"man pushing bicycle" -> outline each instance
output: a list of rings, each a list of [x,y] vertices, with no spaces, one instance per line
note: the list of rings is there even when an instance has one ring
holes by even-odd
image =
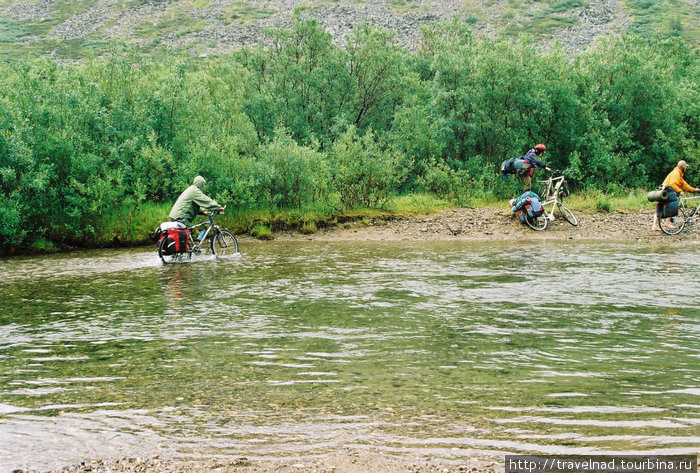
[[[677,165],[666,177],[661,186],[661,188],[668,192],[668,201],[677,203],[675,207],[677,208],[678,196],[683,193],[683,191],[694,193],[700,192],[700,188],[694,188],[687,183],[684,178],[684,174],[688,166],[686,160],[680,160]],[[653,231],[657,231],[661,230],[660,223],[660,217],[664,218],[662,214],[663,205],[659,203],[655,212],[651,230]]]

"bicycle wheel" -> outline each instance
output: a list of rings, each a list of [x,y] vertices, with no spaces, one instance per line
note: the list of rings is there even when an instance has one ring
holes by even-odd
[[[166,254],[164,246],[166,242],[167,238],[163,238],[158,244],[158,254],[162,261],[166,264],[175,263],[183,260],[184,259],[190,259],[191,252]]]
[[[669,235],[675,235],[680,233],[684,228],[686,224],[686,218],[685,213],[682,207],[679,207],[677,215],[673,217],[663,218],[659,218],[659,225],[662,231]]]
[[[233,233],[227,230],[221,230],[216,235],[211,238],[211,250],[214,255],[221,256],[232,255],[239,252],[239,247],[237,239]]]
[[[578,221],[576,217],[573,212],[561,203],[557,203],[557,205],[559,212],[565,220],[574,226],[578,226]]]
[[[528,226],[532,229],[536,231],[541,231],[547,228],[549,220],[544,212],[540,217],[531,218],[525,212],[525,221]]]

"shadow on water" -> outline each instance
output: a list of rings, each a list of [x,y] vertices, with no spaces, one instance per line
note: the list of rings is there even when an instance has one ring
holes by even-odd
[[[37,258],[3,260],[6,276],[0,283],[0,297],[5,302],[0,321],[0,469],[53,467],[92,456],[160,455],[253,456],[319,452],[341,446],[378,447],[388,452],[424,452],[448,458],[487,452],[607,453],[616,452],[696,453],[699,445],[700,277],[699,250],[598,243],[537,243],[514,255],[511,244],[478,242],[398,243],[252,243],[242,256],[167,266],[150,250],[101,251]]]

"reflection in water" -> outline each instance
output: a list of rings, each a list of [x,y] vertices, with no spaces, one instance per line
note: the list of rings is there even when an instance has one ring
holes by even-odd
[[[511,243],[254,243],[242,257],[163,266],[152,250],[106,251],[2,261],[7,275],[0,283],[0,297],[5,303],[0,323],[0,469],[59,466],[92,456],[193,455],[251,456],[317,452],[343,445],[379,447],[388,452],[429,452],[432,456],[457,457],[479,452],[595,453],[624,452],[692,453],[698,450],[699,439],[700,269],[685,264],[698,258],[698,248],[642,248],[624,244],[536,243],[527,254],[513,253]]]

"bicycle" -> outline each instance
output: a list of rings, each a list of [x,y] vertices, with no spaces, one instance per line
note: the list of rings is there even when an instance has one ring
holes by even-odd
[[[700,219],[700,196],[695,196],[691,197],[679,197],[678,214],[672,217],[659,217],[659,226],[663,233],[670,235],[678,235],[689,224],[696,222]],[[698,205],[686,207],[686,202],[696,200]],[[686,208],[690,209],[686,214]]]
[[[560,215],[569,223],[574,226],[578,226],[578,220],[571,210],[562,203],[565,196],[570,193],[565,176],[566,172],[561,170],[553,170],[547,180],[539,181],[541,184],[538,195],[541,197],[541,204],[545,211],[541,216],[533,219],[528,217],[525,218],[526,224],[535,231],[541,231],[547,228],[549,222],[555,220],[554,213],[555,208],[559,211]],[[551,206],[548,212],[546,206]]]
[[[214,220],[213,215],[223,213],[223,207],[220,211],[204,213],[208,217],[208,221],[204,221],[192,226],[188,227],[186,250],[181,251],[171,252],[166,249],[166,242],[169,238],[162,238],[158,244],[158,254],[164,264],[168,264],[187,260],[191,260],[193,254],[197,255],[202,254],[212,255],[216,257],[239,254],[239,249],[238,240],[232,232],[217,225]],[[193,239],[193,235],[197,228],[203,227],[208,225],[202,236],[198,236],[196,241]],[[205,243],[209,244],[208,248],[204,247]]]

